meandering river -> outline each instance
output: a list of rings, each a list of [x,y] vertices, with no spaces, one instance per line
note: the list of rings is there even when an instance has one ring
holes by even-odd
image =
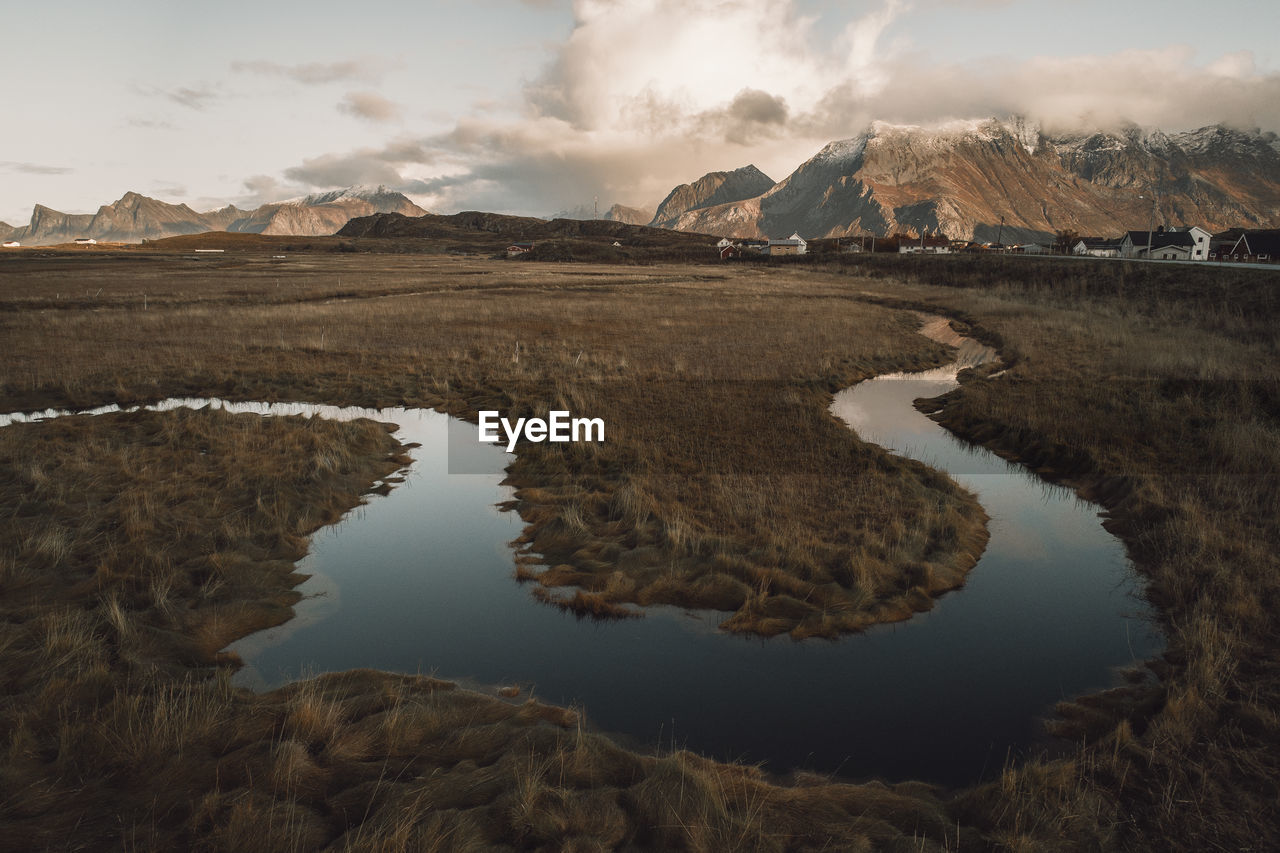
[[[687,747],[716,758],[766,762],[771,771],[803,768],[853,777],[916,778],[957,786],[990,776],[1041,738],[1038,720],[1062,699],[1114,684],[1116,668],[1149,657],[1162,648],[1120,543],[1101,526],[1097,508],[982,449],[966,446],[912,407],[912,400],[950,391],[958,369],[991,354],[971,341],[959,340],[962,359],[948,368],[868,380],[838,394],[831,409],[864,439],[940,468],[976,494],[990,516],[990,542],[962,589],[941,597],[933,611],[837,641],[741,638],[716,631],[721,615],[649,607],[643,619],[601,623],[580,620],[537,602],[514,580],[511,541],[521,532],[520,518],[495,506],[512,495],[493,475],[448,473],[449,430],[474,432],[474,426],[431,411],[169,399],[157,408],[213,404],[235,411],[347,418],[364,416],[397,423],[401,441],[419,443],[403,483],[315,534],[298,571],[310,574],[295,620],[233,644],[247,664],[236,680],[261,689],[319,672],[364,667],[431,674],[486,689],[513,683],[548,703],[581,705],[594,726],[639,746]],[[0,417],[0,424],[56,413]]]

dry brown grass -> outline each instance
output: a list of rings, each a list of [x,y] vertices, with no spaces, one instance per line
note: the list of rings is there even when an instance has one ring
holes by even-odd
[[[929,597],[958,587],[985,544],[985,517],[972,497],[924,467],[859,442],[826,411],[831,392],[875,373],[935,365],[947,359],[946,350],[917,336],[911,315],[855,302],[845,288],[792,271],[662,266],[627,268],[507,263],[418,256],[301,256],[275,267],[268,257],[230,257],[206,262],[142,255],[100,263],[61,258],[15,265],[7,277],[0,331],[12,342],[0,385],[8,405],[32,407],[198,394],[251,399],[432,406],[471,418],[482,407],[522,417],[560,408],[605,419],[608,440],[602,445],[525,445],[509,474],[527,528],[520,542],[531,556],[575,571],[544,585],[576,585],[581,593],[551,596],[555,603],[598,618],[636,612],[632,606],[659,603],[727,610],[726,629],[749,633],[832,637],[929,607]],[[82,295],[77,301],[48,300],[70,281]],[[531,562],[523,563],[522,577],[539,576]]]
[[[957,842],[937,793],[922,787],[847,786],[815,779],[778,787],[753,770],[688,756],[639,756],[583,729],[579,711],[467,693],[431,679],[362,672],[326,676],[259,697],[230,687],[215,652],[237,636],[288,617],[304,534],[350,505],[388,450],[379,427],[179,412],[72,419],[0,430],[10,472],[1,578],[12,614],[0,641],[7,655],[2,836],[16,847],[405,850],[433,849],[682,847],[686,849],[943,849]],[[484,404],[541,410],[571,394],[574,408],[599,406],[621,430],[619,441],[577,455],[523,454],[522,510],[547,513],[566,553],[553,564],[576,587],[565,596],[608,614],[625,601],[668,601],[682,589],[696,601],[732,609],[748,599],[767,630],[795,628],[814,610],[806,595],[826,559],[857,582],[857,601],[871,606],[871,582],[890,572],[893,559],[858,560],[859,536],[875,530],[878,514],[945,504],[981,524],[969,500],[919,467],[902,468],[862,448],[824,413],[830,389],[888,367],[934,364],[945,357],[891,310],[852,311],[847,300],[788,281],[783,295],[767,280],[709,278],[678,269],[546,271],[507,267],[491,290],[472,293],[452,262],[437,260],[429,275],[403,269],[383,289],[425,294],[326,301],[331,284],[300,277],[297,298],[234,293],[226,272],[151,273],[146,265],[63,272],[70,282],[102,281],[77,304],[61,303],[57,282],[5,277],[13,297],[0,322],[11,356],[4,364],[5,408],[152,398],[184,393],[448,406],[464,413]],[[719,461],[749,460],[764,447],[797,454],[796,469],[781,476],[758,470],[711,472],[705,494],[686,485],[706,445],[662,447],[655,414],[681,407],[702,425],[738,424],[738,439],[714,450]],[[856,470],[832,474],[845,493],[824,490],[812,473],[833,446],[838,459],[885,467],[887,499],[855,490]],[[691,407],[688,393],[722,372],[736,381],[734,395]],[[776,394],[786,420],[762,425],[741,403]],[[810,507],[836,514],[844,501],[868,510],[831,537],[828,516],[805,517]],[[557,549],[522,563],[551,591],[558,579],[540,568]],[[784,309],[811,325],[780,334],[773,322]],[[631,532],[630,555],[606,573]],[[643,403],[647,416],[628,423],[627,412]],[[341,477],[354,464],[360,485]],[[530,539],[545,532],[531,517]]]
[[[719,764],[684,753],[661,757],[636,755],[583,728],[581,712],[536,702],[510,703],[429,678],[360,671],[328,675],[259,695],[230,686],[230,667],[210,667],[220,645],[265,623],[232,620],[206,631],[207,615],[263,600],[287,614],[291,561],[303,551],[301,535],[356,501],[359,490],[400,463],[382,425],[181,411],[65,419],[0,429],[0,513],[6,521],[0,539],[12,547],[21,522],[30,546],[11,553],[11,565],[27,568],[0,596],[4,691],[0,711],[0,849],[373,850],[612,849],[657,846],[710,851],[730,849],[863,849],[880,840],[900,849],[941,849],[956,839],[936,794],[927,788],[852,787],[813,779],[791,788],[770,784],[754,769]]]
[[[878,370],[936,363],[943,353],[913,337],[900,314],[854,308],[862,293],[962,315],[1000,347],[1011,372],[957,392],[939,416],[955,430],[1019,458],[1103,501],[1145,575],[1169,639],[1169,654],[1129,688],[1066,705],[1054,728],[1083,745],[1067,757],[1010,768],[998,782],[944,801],[925,785],[846,785],[802,776],[778,786],[755,771],[686,755],[638,756],[580,728],[575,712],[478,696],[426,679],[357,672],[326,677],[257,699],[147,657],[103,653],[103,649],[208,649],[197,633],[152,635],[131,613],[169,620],[231,591],[249,572],[230,550],[199,584],[187,584],[150,556],[145,578],[85,571],[71,589],[90,609],[50,595],[31,620],[0,625],[8,701],[5,706],[3,837],[16,845],[368,850],[529,848],[1170,850],[1269,849],[1278,846],[1280,672],[1276,669],[1277,555],[1276,296],[1255,283],[1210,270],[970,263],[894,266],[890,273],[934,277],[948,287],[796,270],[611,270],[492,266],[493,289],[467,292],[452,261],[413,259],[402,280],[378,285],[413,293],[433,277],[431,294],[323,302],[326,285],[298,279],[300,299],[258,303],[213,276],[111,272],[142,286],[164,281],[172,306],[154,314],[122,296],[115,305],[6,312],[0,322],[10,352],[1,381],[10,407],[214,392],[242,397],[442,405],[461,413],[489,407],[599,404],[632,436],[608,454],[522,454],[521,506],[548,552],[517,564],[538,589],[644,603],[676,594],[741,613],[749,629],[803,632],[806,583],[828,570],[859,609],[876,606],[882,566],[898,565],[903,536],[832,543],[832,518],[806,515],[821,495],[804,455],[781,432],[835,439],[809,419],[831,388]],[[77,554],[78,537],[56,526],[6,531],[0,582],[19,595]],[[690,407],[688,423],[713,423],[742,440],[735,447],[655,445],[656,423],[624,416],[635,408],[679,412],[700,385],[708,403]],[[757,439],[733,416],[751,385],[784,428]],[[887,468],[884,476],[904,487],[886,503],[947,493],[922,470]],[[118,506],[119,527],[142,526],[159,505],[144,492]],[[16,460],[24,490],[59,487],[63,473]],[[732,467],[732,459],[761,459],[781,445],[788,475]],[[141,661],[147,677],[121,692],[117,674]],[[872,557],[881,557],[830,563],[824,547]],[[624,549],[624,529],[653,537]],[[681,468],[707,453],[716,470]],[[191,516],[192,536],[207,530],[207,519]]]
[[[937,415],[948,428],[1023,461],[1107,505],[1108,527],[1122,537],[1139,567],[1170,645],[1152,671],[1159,678],[1066,705],[1054,729],[1088,745],[1072,759],[1011,769],[997,786],[973,792],[963,813],[1014,850],[1098,849],[1256,850],[1280,848],[1280,717],[1280,655],[1276,605],[1280,600],[1280,336],[1280,281],[1268,273],[1151,265],[1060,263],[1001,264],[976,272],[963,262],[916,268],[912,286],[851,282],[893,301],[907,300],[961,314],[1002,347],[1010,370],[995,381],[967,383]]]

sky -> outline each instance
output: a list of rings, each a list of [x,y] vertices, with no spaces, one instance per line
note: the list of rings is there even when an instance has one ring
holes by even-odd
[[[675,184],[752,163],[779,181],[829,141],[857,135],[874,120],[927,125],[953,120],[1022,115],[1057,131],[1136,124],[1180,131],[1218,122],[1280,132],[1280,4],[1257,2],[953,0],[468,0],[277,3],[226,0],[218,5],[122,0],[111,5],[68,0],[57,4],[16,4],[3,13],[0,70],[6,82],[0,137],[0,221],[24,225],[37,202],[65,212],[92,212],[130,190],[204,211],[232,203],[243,208],[352,184],[387,184],[436,213],[471,209],[544,216],[594,202],[653,208]]]

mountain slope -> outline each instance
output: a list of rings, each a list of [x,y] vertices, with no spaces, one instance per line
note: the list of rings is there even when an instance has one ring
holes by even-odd
[[[1215,126],[1175,135],[1129,128],[1120,132],[1051,136],[1023,121],[955,122],[935,129],[877,123],[858,137],[831,143],[776,186],[754,198],[689,210],[678,219],[678,228],[745,237],[799,233],[808,238],[896,232],[942,232],[954,238],[1012,241],[1042,238],[1065,228],[1088,234],[1113,234],[1149,224],[1199,224],[1214,231],[1236,226],[1261,227],[1280,225],[1280,153],[1273,138]]]
[[[673,189],[658,207],[650,225],[681,230],[699,230],[685,225],[686,221],[693,221],[697,211],[754,198],[771,189],[775,182],[752,164],[729,172],[711,172],[691,184],[682,184]]]
[[[100,207],[95,214],[67,214],[36,204],[28,225],[10,230],[5,239],[17,240],[27,245],[46,245],[70,242],[80,237],[91,237],[100,241],[130,242],[222,230],[255,233],[313,236],[333,234],[352,218],[382,212],[396,212],[415,216],[426,212],[399,193],[381,186],[371,188],[359,187],[314,194],[298,199],[265,205],[251,211],[240,210],[233,205],[201,214],[184,204],[171,204],[128,191],[117,201]]]
[[[612,247],[615,242],[620,244],[619,250],[664,250],[672,252],[691,250],[702,256],[714,256],[714,238],[704,235],[598,219],[583,220],[560,218],[551,220],[472,211],[448,215],[427,214],[415,217],[386,213],[353,219],[338,232],[338,236],[356,238],[412,239],[424,245],[433,244],[445,250],[496,252],[515,242],[592,244],[599,247]]]
[[[635,225],[647,225],[653,217],[652,212],[639,208],[630,207],[615,203],[602,214],[598,214],[593,208],[584,205],[568,210],[561,211],[548,219],[601,220],[618,222]]]
[[[380,213],[398,213],[408,216],[417,216],[427,213],[400,193],[381,185],[376,187],[356,187],[309,195],[302,198],[264,205],[227,226],[226,230],[234,232],[306,236],[318,236],[334,234],[353,218]]]

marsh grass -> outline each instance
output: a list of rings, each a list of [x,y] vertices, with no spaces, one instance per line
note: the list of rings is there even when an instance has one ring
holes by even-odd
[[[177,393],[437,406],[464,416],[480,408],[608,410],[623,440],[578,454],[526,447],[512,476],[529,530],[515,571],[551,596],[591,595],[615,604],[684,601],[725,610],[752,632],[850,630],[875,609],[927,607],[929,587],[957,565],[940,556],[965,552],[975,516],[963,497],[926,472],[865,451],[822,420],[829,392],[870,373],[940,364],[946,352],[917,338],[907,316],[859,300],[948,312],[999,349],[1008,373],[951,394],[937,416],[951,428],[1099,499],[1140,567],[1170,647],[1126,687],[1064,704],[1050,727],[1078,745],[1008,768],[998,781],[947,797],[921,783],[852,785],[801,774],[785,781],[684,753],[640,756],[584,729],[581,712],[479,696],[430,679],[362,672],[331,675],[258,697],[232,690],[209,667],[219,639],[288,615],[287,573],[308,529],[349,503],[314,509],[317,485],[241,503],[220,498],[224,475],[208,474],[199,512],[182,512],[156,547],[112,532],[141,530],[169,504],[150,490],[111,502],[120,463],[91,469],[126,437],[113,428],[51,466],[26,453],[9,456],[0,575],[5,606],[32,612],[0,623],[4,663],[3,838],[19,847],[392,850],[517,848],[1179,850],[1280,848],[1275,812],[1280,737],[1276,565],[1276,291],[1264,274],[1171,267],[956,258],[732,270],[515,266],[415,258],[360,265],[370,294],[337,282],[335,257],[290,272],[296,295],[274,293],[270,267],[79,267],[67,276],[87,289],[82,305],[56,305],[57,275],[7,267],[3,391],[8,408],[145,400]],[[670,442],[655,426],[666,412],[735,439],[731,445]],[[815,480],[812,467],[843,452],[865,467]],[[779,470],[741,470],[730,460],[773,458]],[[144,314],[135,297],[142,287],[168,289]],[[255,592],[254,577],[275,573],[277,598]],[[179,560],[184,543],[210,547],[198,561]],[[298,502],[292,527],[267,519]],[[751,383],[770,392],[745,405]],[[705,401],[680,391],[704,383]]]
[[[5,556],[0,572],[8,618],[0,629],[7,691],[0,835],[16,848],[105,847],[236,850],[604,849],[672,844],[693,850],[790,849],[948,848],[955,840],[936,792],[807,781],[799,792],[760,773],[695,757],[638,755],[584,728],[583,711],[469,693],[434,679],[366,672],[327,675],[260,696],[230,687],[221,648],[238,636],[288,618],[306,533],[340,515],[371,482],[403,462],[382,426],[181,411],[63,419],[0,429]],[[447,265],[435,269],[449,295],[279,303],[217,291],[224,271],[191,279],[159,277],[172,291],[141,310],[126,293],[114,303],[41,308],[41,329],[27,327],[24,305],[0,317],[13,357],[3,365],[7,409],[222,390],[233,396],[437,405],[464,414],[483,404],[543,411],[553,404],[625,412],[644,400],[632,386],[676,370],[701,382],[726,369],[806,407],[809,434],[842,447],[855,439],[823,421],[828,391],[869,371],[945,359],[892,311],[874,309],[834,324],[772,340],[773,317],[787,302],[757,280],[753,289],[672,269],[562,275],[520,269],[491,293],[464,293]],[[703,446],[676,446],[654,458],[649,475],[623,476],[658,437],[652,418],[638,421],[630,439],[563,458],[529,453],[520,503],[563,543],[568,597],[605,610],[685,595],[732,610],[750,593],[782,630],[803,620],[811,606],[788,594],[813,583],[796,576],[821,549],[821,533],[795,509],[798,529],[785,524],[786,502],[807,489],[757,472],[709,479],[738,529],[713,527],[718,512],[681,485]],[[731,411],[725,425],[750,440],[733,452],[749,457],[755,418]],[[549,592],[548,548],[519,563]],[[899,495],[925,490],[964,509],[964,496],[917,482]],[[744,537],[754,514],[777,516],[753,544]],[[650,407],[687,406],[687,395],[658,391]],[[653,542],[624,549],[620,541],[636,527]],[[716,421],[715,407],[743,399],[711,401],[696,417]],[[803,292],[831,310],[847,301]],[[768,607],[774,597],[794,611],[782,618]],[[391,286],[422,290],[422,274]],[[636,578],[657,571],[660,583],[642,588]],[[878,351],[905,342],[903,358]],[[710,341],[698,330],[721,325]]]
[[[746,633],[833,637],[928,608],[928,598],[958,587],[985,544],[985,517],[974,499],[945,478],[860,441],[826,411],[832,392],[881,371],[930,367],[946,361],[947,350],[918,336],[911,315],[856,302],[838,286],[785,270],[514,264],[418,256],[302,257],[284,266],[232,255],[207,267],[178,258],[137,256],[94,265],[76,258],[15,265],[0,328],[13,342],[0,387],[13,406],[145,400],[174,394],[438,407],[465,418],[492,407],[513,418],[564,409],[605,420],[608,440],[598,445],[523,445],[508,475],[525,522],[520,577],[580,590],[540,598],[594,619],[630,615],[652,602],[723,610],[725,629]],[[45,305],[39,330],[23,324],[31,300],[72,277],[97,294],[95,303]],[[542,579],[533,558],[577,573]],[[155,292],[143,312],[130,295],[144,287]],[[910,566],[928,566],[915,582],[905,579]],[[903,523],[919,535],[902,537]]]
[[[1280,796],[1280,675],[1275,602],[1280,599],[1280,383],[1277,372],[1280,277],[1268,272],[1149,264],[1008,261],[986,265],[960,258],[954,263],[901,266],[892,285],[866,278],[856,280],[882,300],[948,309],[1000,346],[1008,368],[997,380],[965,383],[934,416],[951,430],[1028,464],[1107,506],[1107,526],[1121,536],[1136,563],[1169,647],[1132,685],[1065,704],[1051,728],[1086,745],[1074,757],[1011,768],[997,785],[970,793],[974,813],[1009,849],[1268,849],[1280,846],[1275,806]],[[878,278],[888,268],[866,268]]]

